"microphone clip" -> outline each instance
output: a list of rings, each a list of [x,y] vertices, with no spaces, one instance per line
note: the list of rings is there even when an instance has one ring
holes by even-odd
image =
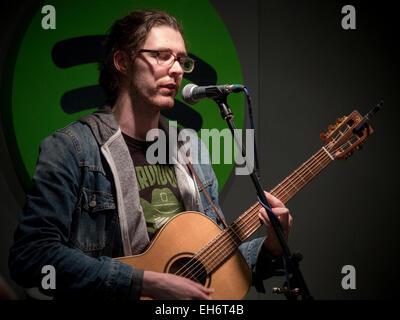
[[[226,93],[214,99],[213,99],[218,105],[218,106],[220,110],[221,117],[222,117],[224,121],[231,120],[233,120],[234,116],[233,112],[232,111],[227,103],[227,99],[228,93]]]

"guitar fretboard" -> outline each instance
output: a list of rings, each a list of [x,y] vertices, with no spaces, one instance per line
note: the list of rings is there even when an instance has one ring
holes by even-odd
[[[242,243],[252,235],[262,224],[258,216],[258,213],[262,206],[258,202],[253,205],[215,238],[194,256],[196,260],[200,261],[208,273],[212,272],[225,262],[238,247]],[[288,201],[299,191],[306,185],[330,163],[334,160],[331,154],[323,147],[317,152],[290,175],[269,192],[284,203]]]

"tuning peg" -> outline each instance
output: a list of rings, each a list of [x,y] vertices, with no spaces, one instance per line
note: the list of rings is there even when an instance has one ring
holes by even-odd
[[[335,129],[335,126],[333,125],[329,125],[328,128],[329,131],[331,131]]]
[[[346,120],[346,116],[345,116],[341,118],[338,118],[336,119],[336,123],[339,124]]]
[[[322,133],[321,132],[320,137],[323,141],[324,140],[326,139],[326,134]]]

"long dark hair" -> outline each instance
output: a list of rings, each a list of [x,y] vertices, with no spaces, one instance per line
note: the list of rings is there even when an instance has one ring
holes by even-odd
[[[158,26],[168,26],[180,32],[183,38],[183,32],[182,25],[172,16],[165,12],[154,10],[141,10],[132,12],[126,16],[116,21],[112,26],[106,37],[104,44],[105,53],[104,60],[99,65],[100,74],[99,79],[99,83],[106,95],[108,105],[112,106],[116,102],[120,87],[120,78],[119,71],[115,68],[113,60],[114,53],[118,50],[125,51],[133,60],[146,39],[148,34],[153,27]]]

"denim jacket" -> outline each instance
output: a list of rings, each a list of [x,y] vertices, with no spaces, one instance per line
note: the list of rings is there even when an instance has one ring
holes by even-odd
[[[40,145],[38,161],[33,178],[34,186],[27,197],[14,238],[14,243],[10,250],[9,265],[11,277],[24,288],[40,287],[43,277],[42,268],[47,265],[54,266],[56,273],[56,288],[42,291],[57,298],[86,297],[112,299],[137,299],[140,295],[143,271],[111,258],[142,253],[149,243],[145,220],[140,203],[134,167],[127,147],[113,114],[108,108],[84,117],[47,137]],[[185,210],[202,212],[222,226],[214,211],[202,191],[188,172],[186,167],[176,163],[175,171]],[[253,281],[259,291],[263,291],[262,280],[273,274],[273,260],[262,247],[263,237],[242,244],[239,248],[252,271]],[[216,177],[210,164],[199,164],[194,163],[193,167],[218,210],[222,213],[218,200],[218,185]],[[159,127],[168,132],[166,119],[161,119]]]

